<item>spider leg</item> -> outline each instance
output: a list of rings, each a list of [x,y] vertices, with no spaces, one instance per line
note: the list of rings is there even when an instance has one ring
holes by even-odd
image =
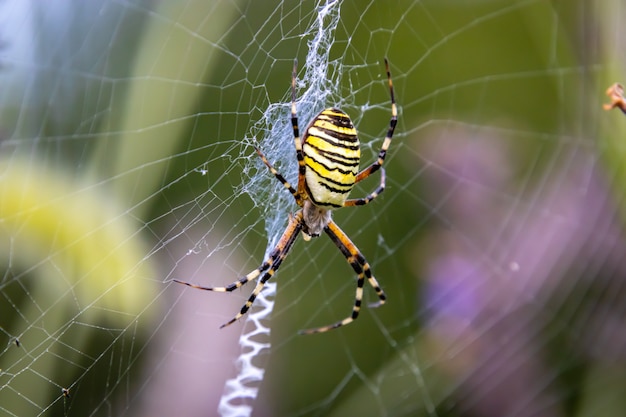
[[[255,147],[257,154],[259,155],[263,162],[274,176],[275,176],[277,180],[281,182],[286,189],[293,195],[297,203],[300,199],[299,195],[297,192],[289,182],[275,169],[267,159],[260,149]]]
[[[256,298],[262,290],[265,284],[274,274],[278,269],[291,248],[302,228],[302,211],[298,211],[290,220],[289,224],[278,243],[266,262],[270,267],[265,271],[250,296],[237,315],[229,321],[220,326],[221,329],[233,323],[245,315],[254,302]]]
[[[363,198],[355,199],[349,199],[344,202],[344,207],[351,206],[358,206],[367,204],[376,198],[380,194],[385,190],[386,176],[385,169],[381,167],[380,169],[381,175],[380,183],[378,187],[374,191]]]
[[[300,334],[309,334],[325,332],[345,325],[350,323],[358,317],[361,308],[363,292],[363,286],[366,278],[379,297],[379,301],[370,305],[370,307],[377,307],[385,303],[386,299],[386,295],[371,272],[370,266],[356,246],[351,241],[347,235],[331,220],[324,230],[330,238],[340,250],[357,274],[357,284],[355,300],[351,315],[342,320],[331,325],[315,328],[300,331]]]
[[[291,110],[291,118],[294,137],[294,142],[298,165],[298,182],[297,186],[298,194],[303,195],[304,191],[305,177],[305,169],[304,154],[302,148],[302,142],[299,131],[296,104],[296,88],[297,66],[297,59],[296,59],[293,66],[291,84],[292,97]]]
[[[242,278],[224,287],[206,287],[174,279],[174,281],[197,289],[218,292],[230,292],[242,286],[246,283],[261,276],[259,281],[249,298],[239,312],[234,318],[220,326],[221,329],[233,323],[246,314],[263,288],[266,282],[273,276],[288,253],[302,228],[302,212],[298,211],[290,220],[286,229],[276,246],[267,259],[261,266]]]
[[[397,122],[397,109],[389,66],[387,59],[385,57],[385,63],[391,99],[391,110],[392,114],[387,134],[384,140],[377,159],[373,164],[359,172],[356,176],[355,182],[358,182],[364,179],[382,167],[386,156],[386,153],[391,143]]]
[[[241,287],[248,282],[255,279],[262,273],[267,270],[270,266],[269,262],[265,261],[261,266],[240,279],[224,287],[207,287],[176,279],[173,279],[174,282],[182,284],[196,289],[217,292],[230,292],[236,289]]]

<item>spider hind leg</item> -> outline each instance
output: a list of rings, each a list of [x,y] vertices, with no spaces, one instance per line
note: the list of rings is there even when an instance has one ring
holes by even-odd
[[[372,307],[377,307],[385,303],[386,299],[386,295],[375,278],[372,274],[369,264],[359,250],[351,241],[345,233],[331,220],[324,230],[330,238],[341,251],[350,265],[357,274],[357,285],[354,304],[351,315],[331,325],[299,331],[300,334],[310,334],[326,332],[333,329],[346,325],[357,319],[361,309],[363,292],[363,286],[366,278],[376,292],[379,299],[378,301],[369,305]]]
[[[250,296],[237,315],[229,321],[219,327],[222,328],[232,324],[246,314],[263,288],[265,284],[274,274],[278,269],[291,248],[302,228],[302,211],[300,210],[290,217],[289,223],[278,243],[267,259],[261,266],[240,279],[224,287],[206,287],[187,282],[174,279],[175,282],[183,284],[196,289],[218,292],[230,292],[241,287],[248,282],[257,278],[261,277]]]

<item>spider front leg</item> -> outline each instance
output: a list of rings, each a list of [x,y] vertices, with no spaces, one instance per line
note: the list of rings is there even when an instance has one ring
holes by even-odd
[[[373,164],[359,172],[356,176],[355,183],[365,179],[382,167],[386,156],[386,153],[391,143],[397,122],[397,109],[392,81],[388,61],[385,57],[385,63],[391,102],[391,117],[387,134],[380,149],[377,160]]]
[[[254,290],[240,311],[234,318],[219,327],[222,328],[232,324],[246,314],[258,295],[262,290],[265,284],[275,273],[288,253],[302,228],[302,211],[298,211],[290,220],[286,229],[278,243],[268,258],[261,266],[240,279],[224,287],[206,287],[175,279],[174,281],[197,289],[218,292],[230,292],[242,286],[248,282],[261,276]]]
[[[330,238],[341,251],[349,263],[357,274],[357,284],[355,300],[351,315],[342,320],[331,325],[299,331],[300,334],[306,334],[321,333],[346,325],[357,319],[361,308],[363,292],[363,286],[366,278],[377,294],[379,301],[375,303],[370,304],[370,307],[377,307],[385,303],[386,299],[386,295],[371,272],[370,266],[356,246],[352,242],[346,234],[331,220],[324,230]]]
[[[291,118],[294,140],[294,144],[298,165],[298,183],[297,188],[299,196],[303,192],[305,183],[305,169],[304,155],[302,147],[302,141],[299,130],[297,113],[296,102],[296,87],[297,65],[297,60],[295,58],[292,72],[291,83],[291,91],[292,95],[291,108]],[[300,200],[297,204],[301,205]]]

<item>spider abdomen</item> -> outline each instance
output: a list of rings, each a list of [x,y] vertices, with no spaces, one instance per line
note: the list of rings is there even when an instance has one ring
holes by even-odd
[[[305,166],[305,184],[307,193],[312,202],[317,206],[335,208],[342,207],[354,185],[359,168],[360,156],[360,146],[356,130],[349,116],[344,112],[336,108],[327,108],[317,115],[305,131],[302,141],[302,148]]]

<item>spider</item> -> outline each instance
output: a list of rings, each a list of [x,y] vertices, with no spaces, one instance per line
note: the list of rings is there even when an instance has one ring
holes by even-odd
[[[259,267],[240,279],[224,287],[206,287],[178,280],[173,281],[198,289],[219,292],[231,292],[260,277],[252,293],[237,315],[219,328],[227,327],[245,315],[266,283],[276,272],[301,232],[305,242],[325,232],[342,253],[357,275],[357,285],[355,299],[351,314],[342,320],[330,325],[300,331],[300,334],[322,333],[346,325],[357,319],[361,308],[364,282],[366,278],[380,299],[369,307],[378,307],[386,302],[386,295],[373,275],[369,264],[356,246],[331,218],[332,210],[343,207],[360,206],[369,203],[385,190],[385,171],[382,167],[397,123],[397,109],[388,61],[384,59],[391,100],[391,118],[389,127],[376,161],[359,172],[360,145],[355,128],[349,116],[339,108],[328,108],[320,112],[312,121],[300,137],[296,107],[296,86],[297,59],[294,63],[291,80],[291,117],[298,168],[298,180],[296,189],[271,165],[259,148],[254,149],[272,174],[292,195],[300,209],[294,214],[289,216],[289,222],[280,240],[269,256]],[[347,199],[354,184],[366,179],[379,169],[381,173],[379,187],[363,198]]]

